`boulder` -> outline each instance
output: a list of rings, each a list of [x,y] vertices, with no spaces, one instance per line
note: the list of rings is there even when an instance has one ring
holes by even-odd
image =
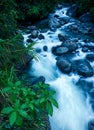
[[[33,40],[29,38],[29,39],[26,40],[26,42],[31,43],[33,42]]]
[[[52,48],[52,53],[57,56],[61,56],[63,54],[68,52],[69,51],[67,47],[57,46]]]
[[[62,34],[58,34],[58,37],[60,41],[64,42],[67,38],[67,36]]]
[[[92,88],[89,93],[89,94],[94,100],[94,88]]]
[[[90,61],[94,61],[94,54],[87,54],[86,58]]]
[[[75,51],[76,51],[76,50],[78,47],[77,42],[71,40],[67,40],[63,43],[62,44],[63,47],[67,47],[70,52]]]
[[[70,64],[69,60],[61,58],[62,59],[57,60],[57,62],[56,63],[61,72],[66,73],[67,73],[67,74],[71,72],[71,62]]]
[[[38,38],[41,40],[45,38],[43,34],[39,34]]]
[[[79,19],[80,21],[85,23],[86,22],[92,22],[92,18],[90,13],[88,12],[86,13],[85,13],[79,17]]]
[[[88,124],[88,130],[94,130],[94,120],[91,120]]]
[[[49,17],[49,26],[52,31],[54,31],[61,26],[60,22],[59,22],[58,18],[55,17],[51,14]]]
[[[85,77],[89,77],[93,76],[93,69],[90,64],[87,60],[79,60],[75,61],[76,65],[75,63],[75,68],[78,74],[84,76]]]
[[[72,17],[75,17],[77,14],[78,9],[78,5],[74,4],[68,9],[67,14],[68,15]]]
[[[34,30],[30,33],[32,34],[28,37],[31,38],[37,38],[38,36],[38,31],[36,30]]]
[[[45,46],[43,46],[43,50],[46,51],[48,50],[48,48],[45,44]]]

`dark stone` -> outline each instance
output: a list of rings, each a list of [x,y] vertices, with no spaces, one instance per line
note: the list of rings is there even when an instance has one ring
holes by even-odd
[[[40,54],[41,50],[40,48],[36,48],[35,50],[38,54],[39,52]]]
[[[84,52],[88,52],[88,48],[87,47],[83,47],[82,50]]]
[[[61,56],[63,54],[68,52],[69,51],[67,47],[57,46],[56,47],[52,47],[52,53],[57,56]]]
[[[29,39],[26,40],[26,42],[31,43],[33,42],[33,40],[29,38]]]
[[[60,72],[66,73],[67,73],[67,74],[71,72],[71,63],[66,59],[60,58],[62,59],[57,60],[56,65],[57,63],[58,68],[62,71]]]
[[[44,51],[47,51],[48,49],[47,45],[46,47],[45,45],[43,48]]]
[[[87,54],[86,58],[90,61],[94,61],[94,54]]]
[[[38,38],[41,40],[45,38],[44,35],[40,34],[39,34]]]
[[[68,37],[62,34],[58,34],[58,36],[59,40],[64,42],[67,38]]]
[[[36,30],[34,30],[30,33],[32,34],[28,37],[31,38],[37,38],[38,36],[38,31]]]
[[[61,26],[61,25],[58,19],[51,14],[49,17],[49,26],[52,31],[54,31]]]
[[[87,60],[79,60],[75,61],[76,65],[75,63],[75,68],[79,75],[81,75],[85,77],[89,77],[93,76],[93,69]]]
[[[40,82],[45,83],[45,77],[42,76],[38,77],[33,76],[29,76],[28,78],[27,76],[26,83],[27,81],[27,86],[30,86],[36,84]]]
[[[30,31],[38,29],[35,27],[37,26],[29,26],[26,28],[30,30]]]
[[[74,4],[68,9],[67,14],[68,15],[72,17],[75,17],[77,14],[78,9],[78,5]]]
[[[88,130],[94,130],[94,120],[91,120],[88,124]]]
[[[78,86],[83,90],[86,92],[89,92],[93,87],[93,82],[89,82],[86,80],[84,79],[86,78],[80,78],[78,82],[77,81],[77,86]]]
[[[23,60],[20,60],[17,64],[16,62],[16,66],[15,64],[16,68],[19,72],[19,73],[22,72],[23,68],[24,70],[33,58],[29,55],[28,54],[24,54],[23,56]]]
[[[91,22],[92,21],[91,14],[88,12],[79,17],[79,19],[80,21],[85,23],[86,22]]]
[[[71,51],[76,51],[76,50],[78,47],[77,42],[75,42],[71,40],[67,40],[63,43],[62,44],[63,47],[67,47],[69,50],[69,51],[73,52]]]
[[[92,88],[89,93],[92,98],[94,98],[94,88]]]

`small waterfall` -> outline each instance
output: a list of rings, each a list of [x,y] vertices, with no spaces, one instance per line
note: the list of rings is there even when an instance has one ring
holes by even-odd
[[[54,108],[54,112],[52,117],[50,117],[51,129],[54,130],[88,130],[88,124],[89,120],[93,119],[94,114],[93,113],[91,107],[89,103],[89,99],[88,95],[85,95],[83,91],[76,85],[76,83],[80,78],[80,76],[75,74],[67,75],[61,73],[58,69],[56,65],[56,63],[55,56],[51,53],[51,49],[53,46],[60,45],[61,43],[61,41],[59,41],[58,36],[59,33],[65,34],[66,33],[62,30],[63,26],[59,28],[54,32],[53,32],[49,30],[47,32],[43,33],[42,33],[45,37],[45,39],[40,40],[36,39],[34,40],[38,43],[33,47],[38,48],[42,49],[41,50],[41,51],[38,55],[38,61],[34,60],[32,62],[30,73],[31,74],[38,76],[43,76],[46,78],[46,82],[49,83],[52,88],[56,90],[56,95],[55,97],[58,102],[59,106],[59,109]],[[55,14],[60,16],[60,18],[65,17],[70,17],[66,15],[66,13],[68,8],[65,7],[65,8],[57,10],[56,10]],[[83,50],[79,49],[78,48],[79,54],[73,59],[81,59],[85,58],[86,54],[81,51]],[[48,48],[48,51],[43,51],[43,47],[45,44]],[[64,25],[65,26],[67,26],[71,24],[71,22],[68,23]],[[25,34],[25,42],[27,37]],[[89,80],[93,78],[90,78],[86,80]]]

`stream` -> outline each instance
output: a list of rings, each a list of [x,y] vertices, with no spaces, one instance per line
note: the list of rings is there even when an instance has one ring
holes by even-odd
[[[94,60],[94,39],[85,32],[89,29],[85,30],[84,31],[85,26],[79,20],[68,15],[67,12],[70,7],[71,6],[63,6],[62,4],[62,8],[56,8],[56,9],[49,17],[49,28],[43,29],[40,28],[39,34],[40,34],[44,37],[40,39],[38,37],[34,38],[32,38],[32,40],[38,43],[34,45],[34,47],[37,52],[38,57],[38,61],[37,62],[34,58],[33,60],[29,72],[30,75],[40,76],[44,76],[46,80],[46,82],[50,84],[50,87],[56,91],[56,93],[55,97],[59,105],[59,109],[58,109],[54,107],[54,112],[52,117],[49,117],[50,122],[51,126],[51,130],[94,130],[88,128],[88,124],[92,119],[93,121],[94,117],[93,107],[92,103],[94,103],[94,96],[92,96],[94,93],[94,73],[93,75],[94,69],[94,62],[90,56],[91,54]],[[28,33],[30,34],[23,34],[24,38],[25,44],[29,44],[27,42],[28,37],[32,34]],[[61,64],[61,62],[63,64],[63,68]],[[76,46],[74,44],[75,42]]]

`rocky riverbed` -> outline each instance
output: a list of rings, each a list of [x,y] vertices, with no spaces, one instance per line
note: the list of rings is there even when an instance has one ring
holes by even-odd
[[[26,31],[23,35],[24,37],[24,41],[25,45],[30,44],[32,44],[33,41],[38,43],[34,46],[36,52],[38,55],[39,61],[32,60],[31,65],[31,69],[29,70],[29,74],[35,76],[44,76],[37,81],[42,80],[43,80],[44,77],[49,84],[51,84],[51,87],[57,91],[57,93],[56,98],[59,104],[59,110],[54,109],[54,113],[50,120],[52,130],[94,130],[94,23],[92,23],[90,13],[88,12],[84,14],[78,18],[76,18],[76,15],[78,7],[76,4],[72,5],[67,4],[63,4],[57,6],[54,12],[49,15],[48,19],[44,20],[33,26],[26,27]]]

